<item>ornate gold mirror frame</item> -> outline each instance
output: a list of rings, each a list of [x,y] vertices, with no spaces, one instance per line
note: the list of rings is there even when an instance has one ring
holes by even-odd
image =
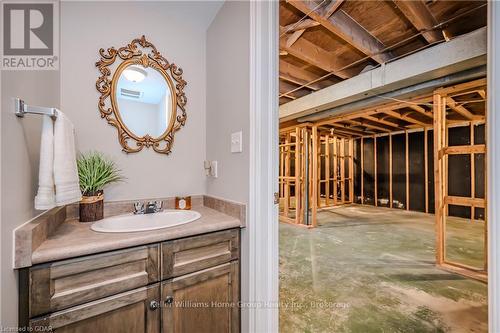
[[[105,50],[101,48],[99,52],[101,58],[95,65],[99,69],[100,75],[96,82],[96,87],[100,94],[98,105],[101,117],[106,119],[108,123],[116,128],[118,132],[118,138],[124,152],[129,153],[135,153],[141,151],[144,147],[148,148],[152,147],[158,153],[170,154],[174,140],[174,135],[185,123],[187,117],[185,107],[187,99],[183,90],[187,83],[182,77],[183,71],[173,63],[169,63],[144,36],[140,38],[132,40],[129,44],[118,49],[112,47]],[[170,89],[172,98],[172,106],[171,119],[167,128],[161,136],[155,138],[147,135],[140,137],[134,134],[124,123],[120,115],[116,99],[116,91],[118,79],[125,68],[133,64],[140,65],[146,68],[151,67],[160,72],[165,79]],[[122,61],[113,74],[111,67],[115,62],[118,56]],[[135,141],[135,147],[129,145],[129,140]]]

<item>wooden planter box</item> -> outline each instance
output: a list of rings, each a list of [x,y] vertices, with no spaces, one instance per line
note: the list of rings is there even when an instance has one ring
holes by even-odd
[[[80,202],[79,207],[79,222],[91,222],[103,219],[103,206],[104,208],[103,199],[103,191],[101,191],[92,196],[84,196]]]

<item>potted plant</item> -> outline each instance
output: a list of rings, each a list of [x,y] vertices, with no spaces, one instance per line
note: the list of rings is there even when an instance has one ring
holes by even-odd
[[[102,153],[96,152],[90,152],[85,154],[80,155],[77,160],[80,187],[83,197],[79,204],[80,222],[90,222],[99,220],[103,218],[103,190],[106,185],[125,180],[121,174],[121,170],[118,169],[113,161],[106,157]]]

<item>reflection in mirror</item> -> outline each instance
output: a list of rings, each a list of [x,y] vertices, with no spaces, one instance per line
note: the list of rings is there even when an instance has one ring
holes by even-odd
[[[172,111],[171,92],[169,86],[164,77],[160,72],[151,67],[145,68],[139,65],[131,65],[124,69],[119,78],[115,95],[120,115],[125,126],[134,134],[139,137],[148,135],[154,138],[157,138],[164,134],[170,123]]]

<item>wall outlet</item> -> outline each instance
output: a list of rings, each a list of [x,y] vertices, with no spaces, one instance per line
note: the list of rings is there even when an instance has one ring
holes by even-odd
[[[241,153],[242,151],[242,131],[240,131],[231,134],[231,153]]]
[[[217,178],[218,176],[218,161],[211,161],[210,174],[211,177]]]

